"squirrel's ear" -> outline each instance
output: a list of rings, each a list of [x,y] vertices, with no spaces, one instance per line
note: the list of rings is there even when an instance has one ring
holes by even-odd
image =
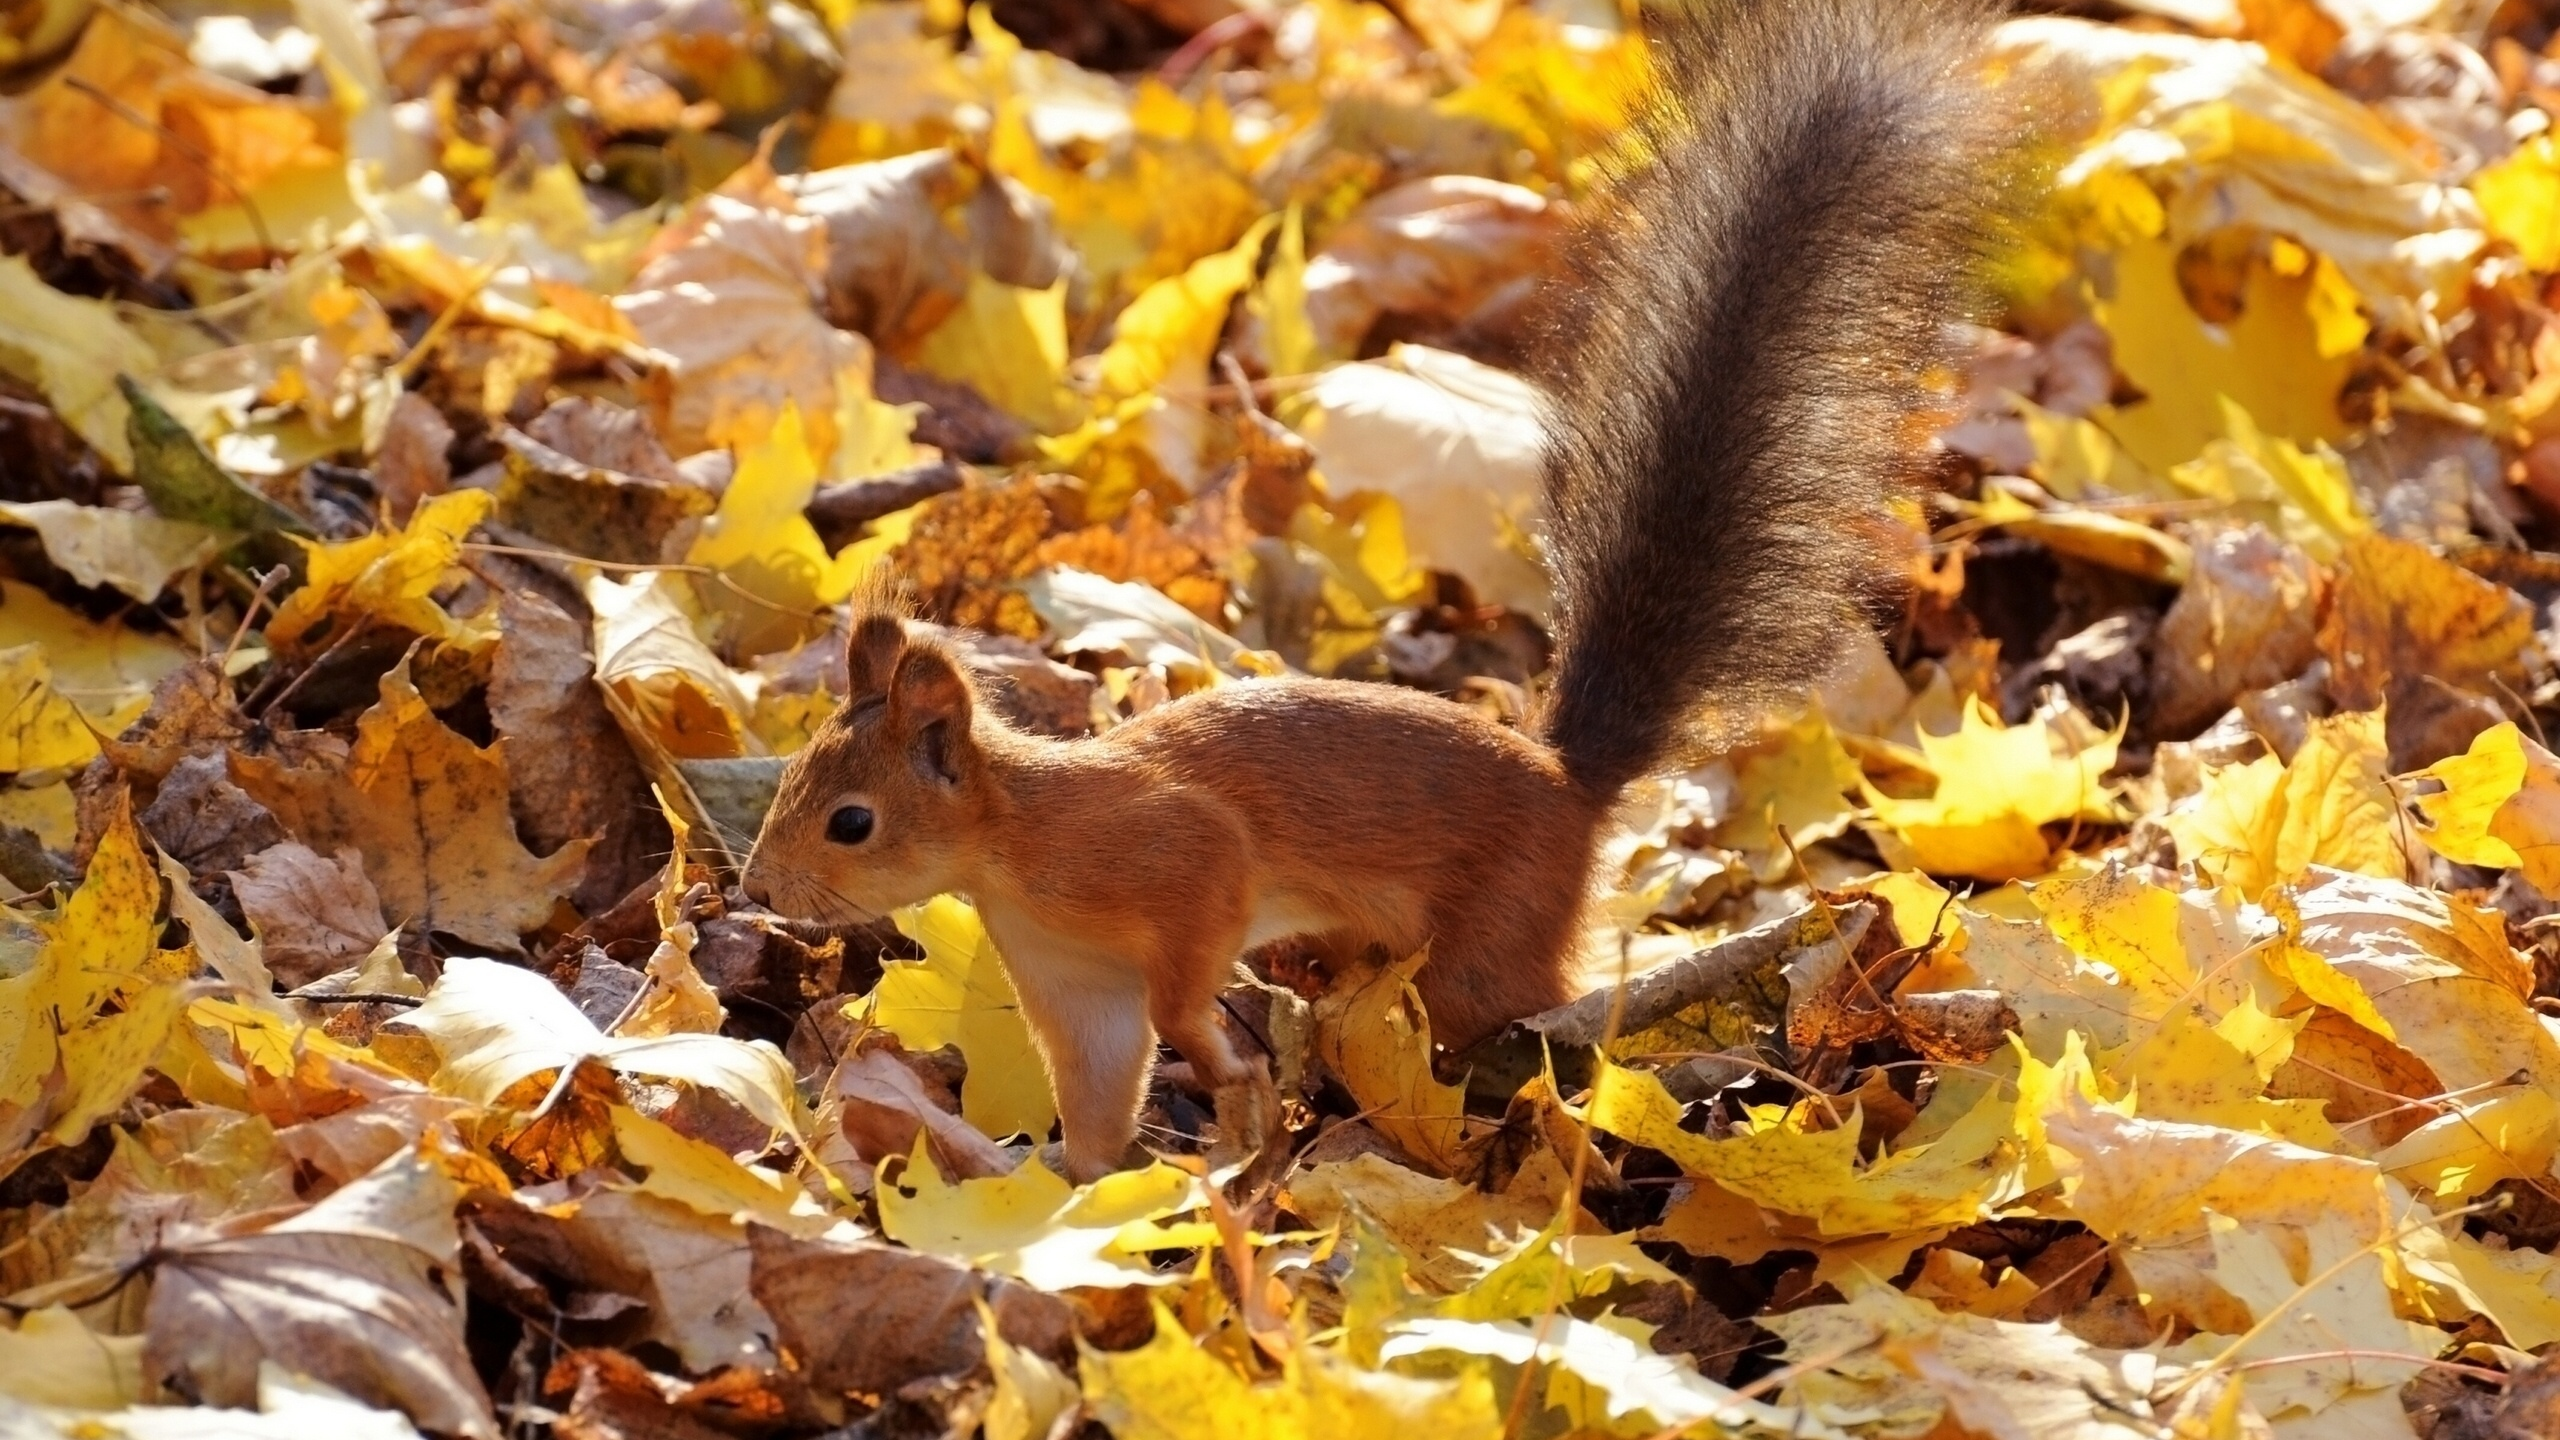
[[[916,767],[929,777],[950,785],[959,782],[961,750],[968,745],[973,691],[952,657],[934,645],[908,647],[898,659],[891,688],[890,709],[896,723],[912,737]]]
[[[848,699],[860,699],[887,694],[906,641],[903,622],[893,613],[875,611],[856,615],[848,638],[847,655],[849,682]]]

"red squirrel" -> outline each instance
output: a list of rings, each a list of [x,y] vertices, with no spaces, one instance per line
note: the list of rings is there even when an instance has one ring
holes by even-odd
[[[848,698],[786,770],[743,877],[747,895],[789,916],[847,924],[949,891],[972,898],[1003,958],[1054,1082],[1069,1178],[1089,1182],[1129,1159],[1159,1037],[1219,1096],[1222,1140],[1270,1084],[1220,1028],[1217,999],[1250,948],[1302,936],[1323,953],[1429,954],[1416,979],[1436,1036],[1454,1049],[1570,998],[1596,851],[1624,786],[1690,751],[1707,704],[1728,715],[1787,700],[1819,678],[1883,564],[1872,541],[1882,504],[1927,437],[1928,373],[1952,364],[1947,326],[1971,298],[2014,141],[2014,108],[1982,71],[1985,6],[1965,0],[1740,0],[1668,33],[1631,167],[1586,208],[1535,367],[1547,397],[1546,540],[1557,596],[1558,657],[1531,735],[1440,697],[1381,684],[1297,678],[1227,684],[1155,708],[1093,740],[1059,741],[1018,733],[990,710],[954,651],[879,604],[858,604],[850,626]]]

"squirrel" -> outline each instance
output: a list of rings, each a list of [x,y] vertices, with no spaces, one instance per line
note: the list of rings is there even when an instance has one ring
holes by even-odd
[[[1217,1098],[1222,1147],[1241,1130],[1258,1147],[1273,1097],[1264,1064],[1241,1057],[1218,1021],[1219,997],[1247,951],[1289,936],[1325,954],[1429,954],[1414,980],[1436,1035],[1454,1051],[1572,996],[1596,853],[1625,785],[1736,729],[1699,721],[1795,700],[1823,674],[1886,562],[1877,521],[1933,427],[1928,377],[1956,364],[1949,337],[1991,248],[2018,117],[2008,89],[1985,72],[1989,6],[1979,0],[1724,0],[1658,38],[1658,82],[1638,118],[1630,163],[1584,209],[1541,343],[1548,549],[1556,590],[1557,661],[1530,734],[1444,698],[1380,683],[1287,677],[1219,686],[1153,708],[1095,738],[1063,741],[1023,734],[992,713],[953,649],[882,602],[857,600],[848,635],[848,697],[787,767],[742,877],[747,897],[796,918],[847,925],[950,891],[975,901],[1051,1074],[1069,1179],[1087,1183],[1129,1161],[1157,1039],[1168,1042]]]

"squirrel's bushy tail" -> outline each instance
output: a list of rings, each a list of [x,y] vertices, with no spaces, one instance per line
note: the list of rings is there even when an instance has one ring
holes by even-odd
[[[2016,115],[1979,71],[1988,9],[1973,0],[1722,0],[1663,37],[1659,94],[1638,134],[1652,155],[1609,189],[1587,218],[1541,369],[1550,404],[1546,466],[1560,649],[1543,735],[1580,786],[1604,799],[1671,755],[1706,701],[1729,713],[1778,702],[1812,684],[1835,656],[1879,565],[1880,505],[1927,441],[1928,373],[1949,360],[1947,326],[1966,310],[2013,188]]]

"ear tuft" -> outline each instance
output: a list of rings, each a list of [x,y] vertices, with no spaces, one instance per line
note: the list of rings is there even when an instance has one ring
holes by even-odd
[[[856,612],[847,641],[848,700],[858,700],[887,695],[906,644],[905,626],[895,611]]]

